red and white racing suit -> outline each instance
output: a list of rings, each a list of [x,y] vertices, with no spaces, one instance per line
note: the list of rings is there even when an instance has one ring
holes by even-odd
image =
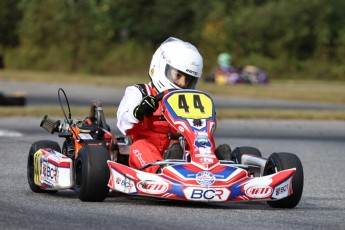
[[[132,139],[133,143],[130,147],[129,160],[129,166],[133,168],[140,168],[148,163],[163,160],[163,154],[170,143],[170,141],[167,135],[170,132],[176,135],[176,131],[169,127],[168,123],[163,116],[161,102],[159,102],[159,106],[155,113],[150,117],[146,117],[141,121],[135,118],[133,114],[135,107],[139,105],[144,95],[150,95],[154,97],[157,94],[154,90],[152,84],[142,84],[140,85],[135,85],[127,87],[118,109],[117,114],[117,125],[120,131],[125,135],[130,135]],[[158,165],[145,168],[147,169],[142,170],[147,172],[156,173],[159,167]]]

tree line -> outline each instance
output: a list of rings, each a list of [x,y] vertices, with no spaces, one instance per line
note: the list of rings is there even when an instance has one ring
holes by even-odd
[[[0,5],[0,52],[4,57],[6,67],[20,69],[67,71],[114,75],[119,74],[146,74],[153,52],[167,37],[174,36],[189,41],[198,47],[204,58],[205,74],[216,67],[216,57],[221,52],[228,52],[232,55],[234,66],[255,65],[267,70],[271,78],[345,80],[345,13],[345,0],[214,0],[210,1],[198,0],[187,1],[183,0],[48,0],[1,0]]]

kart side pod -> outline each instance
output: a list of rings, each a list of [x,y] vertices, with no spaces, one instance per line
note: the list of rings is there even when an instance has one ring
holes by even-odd
[[[73,184],[73,178],[72,174],[73,170],[73,164],[71,159],[56,151],[46,148],[48,149],[39,149],[34,155],[34,183],[43,189],[48,190],[54,190],[67,189],[72,188]]]

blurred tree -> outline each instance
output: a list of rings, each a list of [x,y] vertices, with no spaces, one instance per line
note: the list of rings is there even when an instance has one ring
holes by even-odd
[[[182,0],[138,0],[134,1],[122,0],[11,0],[1,0],[0,5],[0,48],[12,47],[6,51],[11,59],[10,65],[17,67],[56,70],[83,71],[105,73],[119,73],[121,68],[125,71],[141,71],[146,65],[157,46],[169,36],[175,36],[189,41],[195,44],[203,54],[206,72],[216,64],[216,56],[221,52],[226,51],[231,53],[236,65],[254,64],[265,68],[268,72],[280,77],[282,72],[293,75],[300,71],[305,72],[314,77],[323,76],[330,76],[345,80],[345,16],[344,12],[345,0],[273,0],[244,0],[240,1],[222,0],[205,1],[201,0],[188,1]]]
[[[226,23],[227,34],[229,37],[230,47],[232,47],[237,56],[247,58],[254,55],[257,63],[265,65],[265,63],[260,61],[259,55],[263,59],[270,59],[272,64],[265,66],[269,69],[280,66],[275,72],[281,72],[295,70],[304,70],[304,61],[318,58],[323,55],[320,48],[325,44],[329,45],[337,42],[337,48],[339,48],[340,35],[342,30],[344,30],[344,24],[340,18],[344,18],[344,14],[339,13],[338,9],[343,1],[335,0],[331,2],[323,0],[292,0],[288,1],[278,0],[276,1],[268,1],[259,5],[255,2],[244,7],[240,7],[232,16],[227,18]],[[242,59],[242,65],[246,61]],[[273,62],[276,66],[272,67]]]
[[[40,60],[49,54],[49,50],[53,50],[57,54],[63,55],[62,59],[67,58],[70,62],[69,70],[82,70],[91,62],[93,62],[103,55],[112,35],[110,21],[107,16],[108,6],[96,0],[82,1],[73,0],[57,1],[48,1],[33,0],[29,1],[22,1],[21,8],[24,13],[24,17],[20,24],[20,37],[24,47],[31,50],[33,61],[40,62]],[[54,66],[48,66],[49,69]]]
[[[168,37],[173,36],[179,37],[183,39],[196,41],[193,32],[198,30],[195,25],[201,25],[195,21],[200,19],[199,11],[204,5],[196,6],[196,2],[201,2],[200,0],[189,3],[184,0],[177,0],[173,1],[169,0],[139,0],[134,3],[124,0],[118,0],[110,2],[111,8],[111,12],[110,16],[112,20],[115,33],[115,41],[123,40],[124,37],[134,39],[141,43],[148,44],[153,44],[155,48],[157,46]]]
[[[22,12],[18,9],[18,4],[20,0],[3,0],[1,1],[0,2],[0,48],[3,47],[13,47],[18,45],[19,41],[17,31],[17,23],[21,20],[22,16]]]
[[[207,16],[205,24],[201,34],[202,46],[205,52],[209,55],[215,57],[221,52],[228,50],[226,46],[227,42],[228,37],[226,33],[224,22],[227,16],[231,12],[227,12],[226,1],[218,0],[213,1],[208,15]]]
[[[216,60],[219,53],[224,52],[237,53],[238,51],[236,44],[233,40],[243,39],[242,38],[229,36],[229,30],[232,30],[233,26],[231,22],[236,17],[236,13],[243,7],[249,7],[255,3],[251,0],[247,1],[235,1],[213,0],[207,7],[207,13],[205,16],[204,24],[200,36],[201,44],[201,48],[208,58],[206,60],[205,65],[207,69],[211,69],[217,65],[217,61]]]
[[[322,29],[324,29],[327,35],[324,37],[327,39],[322,39],[321,45],[329,48],[329,52],[328,54],[330,59],[334,58],[338,61],[344,63],[345,61],[345,17],[344,11],[345,7],[345,1],[335,0],[329,0],[328,3],[328,13],[326,17],[326,26]]]

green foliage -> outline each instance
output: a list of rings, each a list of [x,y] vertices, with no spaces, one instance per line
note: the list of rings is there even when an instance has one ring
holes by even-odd
[[[129,41],[112,46],[106,54],[101,60],[88,65],[88,70],[93,73],[103,74],[108,75],[120,75],[131,74],[137,72],[143,76],[147,76],[150,63],[153,51],[148,52],[148,48],[144,47],[135,41],[129,40]]]
[[[110,45],[110,39],[112,36],[110,21],[104,12],[108,11],[107,7],[94,1],[47,1],[33,0],[31,1],[22,1],[21,8],[24,13],[23,19],[20,24],[20,35],[22,43],[18,55],[26,59],[22,66],[19,63],[19,67],[25,67],[30,66],[33,68],[44,69],[61,70],[62,63],[62,70],[77,71],[87,71],[86,67],[97,60],[103,57],[106,47]]]
[[[154,51],[168,36],[175,36],[193,43],[198,47],[204,58],[205,74],[216,66],[216,58],[219,53],[226,51],[232,54],[234,65],[239,67],[250,64],[260,66],[268,72],[271,78],[311,78],[335,80],[345,80],[345,16],[344,12],[345,0],[273,0],[245,0],[241,1],[221,0],[206,1],[200,0],[189,1],[179,0],[138,0],[134,1],[122,0],[29,0],[2,0],[0,4],[0,47],[5,48],[5,61],[8,67],[42,70],[52,70],[107,74],[138,73],[145,74]]]
[[[272,75],[277,77],[292,78],[295,76],[303,76],[309,78],[328,78],[345,79],[345,72],[339,71],[336,75],[333,65],[338,65],[342,63],[343,57],[329,44],[337,42],[336,48],[343,50],[344,42],[339,42],[340,30],[337,30],[337,34],[331,31],[332,26],[335,22],[337,24],[341,16],[344,21],[345,16],[340,15],[331,3],[338,2],[340,5],[342,1],[306,0],[292,0],[290,1],[269,1],[265,4],[258,6],[254,4],[240,9],[235,16],[227,18],[226,25],[229,36],[229,46],[233,51],[233,56],[238,57],[238,63],[245,66],[250,60],[251,64],[261,66],[269,71]],[[345,27],[343,23],[342,27],[343,31]]]
[[[1,48],[12,47],[18,45],[19,41],[18,34],[16,33],[17,23],[21,20],[22,14],[20,10],[18,8],[18,4],[20,0],[7,0],[5,1],[0,1],[0,51],[1,53]]]

